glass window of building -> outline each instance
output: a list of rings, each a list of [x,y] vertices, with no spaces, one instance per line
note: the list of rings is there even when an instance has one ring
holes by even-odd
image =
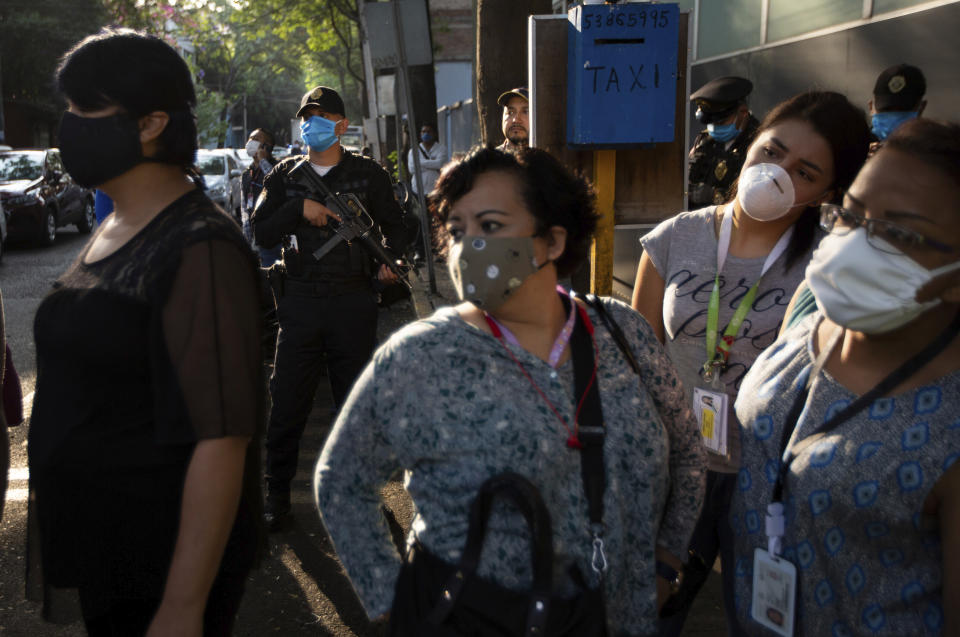
[[[874,15],[910,7],[926,2],[928,0],[874,0],[873,5],[873,11]]]
[[[862,18],[863,0],[770,0],[768,21],[767,40],[771,42],[810,32],[833,25]]]
[[[762,0],[700,0],[700,15],[698,19],[698,46],[697,57],[701,59],[752,47],[760,44],[761,26],[761,8]]]

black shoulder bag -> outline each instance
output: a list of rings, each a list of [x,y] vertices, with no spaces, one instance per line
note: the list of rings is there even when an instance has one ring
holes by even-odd
[[[536,487],[524,477],[508,471],[485,481],[471,507],[467,539],[459,564],[450,564],[431,554],[422,545],[414,544],[397,580],[388,633],[391,637],[606,637],[606,627],[603,585],[591,590],[577,567],[570,572],[580,589],[573,598],[562,598],[552,593],[553,563],[552,527],[549,513]],[[574,369],[576,396],[585,396],[579,433],[583,485],[588,503],[593,550],[592,568],[602,574],[606,569],[602,538],[603,500],[605,481],[603,458],[604,426],[597,382],[591,382],[595,355],[591,334],[583,313],[579,313],[571,341]],[[476,575],[489,516],[495,498],[507,498],[521,511],[530,530],[533,580],[531,591],[526,592],[513,591]]]

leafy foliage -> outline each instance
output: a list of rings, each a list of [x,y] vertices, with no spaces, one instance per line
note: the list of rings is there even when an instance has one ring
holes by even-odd
[[[59,57],[77,41],[109,24],[133,28],[160,36],[179,49],[193,70],[198,94],[197,115],[202,144],[223,144],[228,126],[242,127],[245,104],[248,129],[263,128],[272,131],[280,144],[288,141],[290,125],[304,91],[318,84],[333,86],[343,95],[349,116],[360,116],[363,76],[356,8],[352,0],[68,0],[0,0],[0,54],[4,100],[26,102],[47,112],[53,127],[62,107],[51,81]]]
[[[54,76],[59,58],[79,40],[100,28],[108,16],[101,0],[73,0],[66,2],[59,0],[0,0],[0,71],[4,100],[20,103],[46,112],[52,116],[60,112],[63,102],[55,95]]]

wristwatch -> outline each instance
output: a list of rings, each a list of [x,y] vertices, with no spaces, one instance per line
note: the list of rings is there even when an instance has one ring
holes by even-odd
[[[671,594],[675,594],[680,590],[683,580],[683,572],[675,569],[666,563],[658,560],[656,562],[656,574],[664,579],[669,583]]]

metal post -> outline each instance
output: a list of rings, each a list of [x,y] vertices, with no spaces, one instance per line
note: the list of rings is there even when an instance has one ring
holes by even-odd
[[[244,93],[243,98],[243,139],[244,141],[249,138],[249,134],[247,114],[247,95],[248,94]]]
[[[411,154],[414,160],[414,172],[412,176],[417,186],[417,194],[421,215],[421,234],[425,260],[427,265],[430,290],[433,294],[438,293],[430,238],[431,230],[430,217],[425,202],[419,157],[414,146],[416,142],[413,132],[413,122],[414,114],[412,94],[412,88],[410,84],[403,34],[400,0],[393,0],[394,24],[397,45],[398,63],[397,73],[398,77],[402,74],[404,92],[406,99],[408,125],[410,126]],[[398,157],[402,149],[398,148]],[[398,110],[398,124],[400,123]]]

